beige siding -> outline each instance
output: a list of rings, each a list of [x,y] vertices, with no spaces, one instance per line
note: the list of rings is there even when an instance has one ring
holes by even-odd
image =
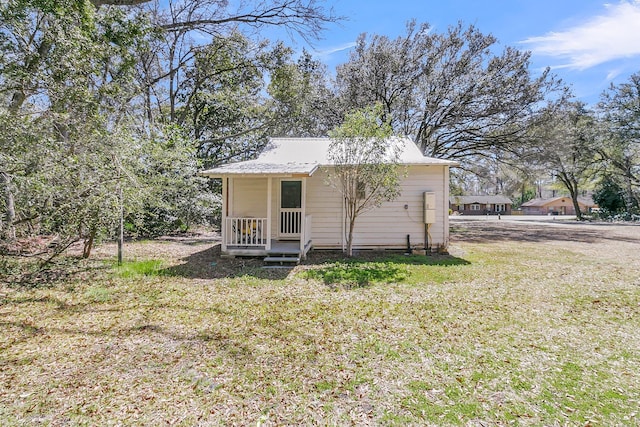
[[[237,178],[231,180],[233,203],[233,210],[230,216],[241,217],[256,217],[265,218],[267,215],[267,178]]]
[[[307,200],[306,211],[307,215],[312,215],[312,238],[314,247],[321,247],[342,248],[342,226],[343,222],[342,209],[342,197],[337,191],[326,183],[327,175],[325,170],[321,169],[307,180]]]
[[[356,221],[354,244],[356,248],[406,248],[406,236],[409,235],[412,246],[424,246],[425,230],[423,219],[423,192],[435,192],[438,208],[436,212],[436,223],[430,226],[430,245],[448,245],[448,166],[410,166],[402,184],[402,190],[399,198],[361,215]],[[326,170],[322,169],[306,180],[306,214],[312,216],[312,234],[313,246],[317,248],[341,248],[344,243],[344,225],[342,197],[338,191],[327,184]],[[231,181],[230,191],[233,209],[229,215],[239,217],[267,217],[267,178],[236,178]],[[277,237],[279,205],[280,179],[274,178],[272,190],[272,236]]]
[[[430,226],[431,245],[448,244],[448,195],[444,193],[448,185],[448,179],[443,166],[411,166],[402,184],[402,191],[400,197],[394,201],[385,203],[381,207],[362,214],[356,221],[354,240],[355,247],[406,247],[406,236],[409,235],[412,246],[424,246],[425,230],[423,220],[423,192],[428,191],[436,193],[436,202],[441,208],[436,211],[436,223]],[[307,213],[313,215],[313,243],[315,247],[342,247],[343,223],[341,197],[337,191],[326,184],[326,174],[320,171],[308,180]]]

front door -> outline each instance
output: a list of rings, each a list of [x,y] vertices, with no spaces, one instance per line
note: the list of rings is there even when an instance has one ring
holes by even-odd
[[[281,181],[280,192],[279,232],[281,238],[300,238],[302,219],[302,181],[296,180],[290,181]]]

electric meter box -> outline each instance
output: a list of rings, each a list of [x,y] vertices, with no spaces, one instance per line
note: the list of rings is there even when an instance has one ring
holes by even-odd
[[[436,222],[436,198],[434,192],[423,192],[424,200],[424,224],[432,224]]]

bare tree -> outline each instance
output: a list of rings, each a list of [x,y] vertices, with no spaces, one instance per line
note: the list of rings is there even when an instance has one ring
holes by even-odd
[[[559,83],[547,70],[537,77],[533,77],[529,70],[529,54],[508,47],[499,55],[494,54],[496,39],[490,35],[485,35],[472,26],[465,28],[460,23],[444,33],[433,32],[427,24],[418,25],[412,21],[407,27],[406,35],[393,40],[379,34],[369,37],[362,35],[348,62],[338,68],[337,79],[343,102],[352,108],[380,101],[384,108],[383,117],[388,117],[396,133],[410,135],[426,155],[458,159],[463,159],[475,155],[485,155],[491,151],[510,147],[525,137],[537,110],[550,94],[561,90]]]

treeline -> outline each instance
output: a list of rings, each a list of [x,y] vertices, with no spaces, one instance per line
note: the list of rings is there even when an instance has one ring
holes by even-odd
[[[638,209],[638,138],[640,106],[640,75],[632,76],[628,83],[609,89],[593,111],[573,100],[565,85],[548,71],[534,75],[529,68],[529,53],[510,48],[498,51],[497,40],[474,27],[458,25],[438,34],[426,24],[408,23],[405,35],[394,39],[381,35],[361,35],[347,62],[332,70],[307,52],[298,55],[284,43],[260,39],[259,34],[268,26],[284,27],[308,39],[317,38],[328,24],[343,19],[317,0],[275,0],[241,3],[236,10],[224,0],[72,0],[10,0],[0,3],[0,205],[3,251],[11,251],[22,236],[49,236],[47,243],[54,253],[81,239],[88,257],[95,240],[113,236],[123,211],[128,234],[151,236],[217,220],[219,201],[210,183],[195,174],[203,168],[254,157],[271,136],[323,136],[342,123],[346,113],[379,103],[383,120],[391,125],[395,134],[410,136],[426,154],[460,161],[453,187],[463,191],[468,180],[484,179],[525,195],[527,185],[542,174],[552,176],[577,195],[587,185],[598,186],[623,198],[615,209],[631,214]]]
[[[280,0],[252,2],[235,10],[224,0],[155,1],[143,0],[11,0],[0,2],[0,225],[3,253],[20,251],[25,237],[43,236],[44,251],[56,254],[78,240],[84,241],[84,255],[88,257],[95,241],[114,236],[123,211],[128,234],[151,236],[214,221],[221,205],[207,180],[196,175],[203,167],[253,157],[271,134],[289,131],[303,88],[312,103],[313,78],[325,78],[320,65],[306,57],[294,62],[292,50],[282,44],[258,40],[247,35],[268,26],[282,26],[308,37],[316,37],[326,24],[339,19],[315,0]]]

